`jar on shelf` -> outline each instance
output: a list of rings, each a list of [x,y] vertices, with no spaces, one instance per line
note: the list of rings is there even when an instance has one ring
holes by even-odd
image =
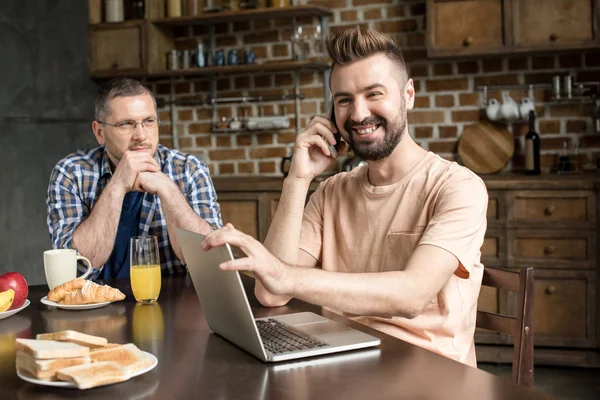
[[[291,5],[291,1],[289,0],[268,0],[269,6],[270,7],[287,7]]]
[[[102,0],[88,0],[88,22],[91,24],[97,24],[102,22]]]
[[[214,61],[214,65],[217,66],[223,66],[225,63],[225,59],[224,50],[220,49],[215,52]]]
[[[308,38],[304,35],[302,26],[298,26],[296,31],[292,37],[292,50],[293,60],[298,61],[307,59],[310,49],[310,44]]]
[[[244,53],[244,64],[254,64],[255,62],[255,55],[253,51],[249,48],[247,48]]]
[[[167,69],[170,70],[178,70],[179,68],[179,53],[177,50],[173,49],[167,53]]]
[[[123,0],[105,0],[105,18],[106,22],[114,23],[115,22],[122,22],[124,19],[124,7]]]
[[[236,49],[231,49],[228,53],[228,59],[227,61],[228,65],[237,65],[238,63],[238,53]]]
[[[182,5],[181,0],[167,0],[167,16],[170,18],[174,18],[181,17],[182,15]]]

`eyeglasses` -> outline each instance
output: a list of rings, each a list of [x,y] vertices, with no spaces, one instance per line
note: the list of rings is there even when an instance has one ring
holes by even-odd
[[[114,127],[120,132],[125,133],[130,133],[134,132],[138,124],[142,126],[146,130],[152,130],[157,128],[161,121],[156,118],[151,117],[145,119],[141,122],[137,122],[132,120],[128,120],[120,122],[116,124],[112,124],[104,121],[96,121],[102,124]]]

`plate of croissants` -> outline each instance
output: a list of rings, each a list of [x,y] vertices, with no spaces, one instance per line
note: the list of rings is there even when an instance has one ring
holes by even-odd
[[[100,285],[92,281],[81,278],[77,278],[57,286],[41,299],[41,302],[46,305],[69,310],[86,310],[98,308],[105,306],[113,302],[122,300],[126,297],[120,290],[106,285]]]

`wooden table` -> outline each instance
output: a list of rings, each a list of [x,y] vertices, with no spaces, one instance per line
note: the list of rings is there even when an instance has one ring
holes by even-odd
[[[45,306],[38,301],[47,293],[47,286],[31,286],[29,297],[31,305],[20,313],[0,321],[0,399],[58,399],[63,398],[142,399],[233,399],[325,399],[330,398],[351,399],[400,398],[417,399],[545,399],[548,395],[521,387],[477,369],[469,367],[394,338],[326,311],[322,314],[382,338],[381,347],[298,361],[270,364],[263,363],[210,331],[203,316],[201,307],[189,278],[164,278],[158,305],[136,305],[127,281],[112,281],[112,285],[121,289],[127,296],[126,300],[99,309],[84,311],[66,311]],[[133,342],[140,348],[157,356],[159,363],[154,370],[123,383],[83,391],[39,386],[20,380],[15,372],[14,337],[34,338],[37,333],[57,331],[71,329],[108,338],[110,342],[122,343]],[[285,307],[274,309],[259,308],[253,299],[252,303],[256,316],[262,316],[308,310],[321,313],[320,308],[296,301]],[[248,290],[252,283],[245,281]]]

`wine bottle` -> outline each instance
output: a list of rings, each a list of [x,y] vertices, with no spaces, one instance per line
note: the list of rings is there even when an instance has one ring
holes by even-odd
[[[529,113],[529,130],[525,137],[525,173],[528,175],[539,175],[541,171],[540,170],[540,136],[535,130],[535,113],[532,109]]]

